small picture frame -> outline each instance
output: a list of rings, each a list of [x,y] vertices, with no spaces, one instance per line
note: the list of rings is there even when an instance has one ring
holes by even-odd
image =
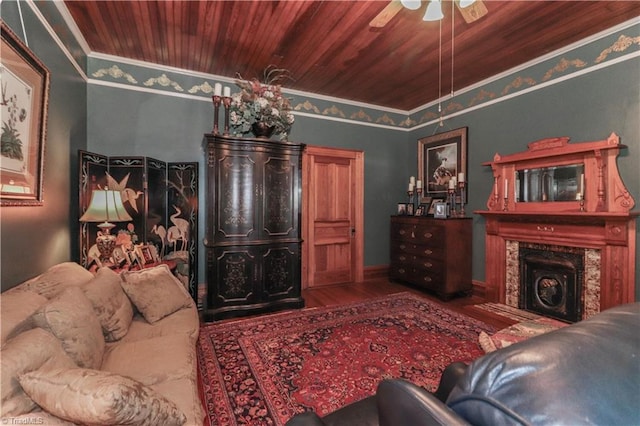
[[[436,201],[433,203],[434,207],[434,218],[442,219],[446,219],[448,216],[448,203],[447,203],[443,201]]]
[[[435,204],[438,202],[442,202],[443,200],[444,199],[436,198],[432,198],[429,204],[426,215],[434,217],[435,208]]]
[[[417,216],[423,216],[424,214],[424,205],[422,204],[418,206],[414,215]]]
[[[406,214],[410,216],[413,216],[414,214],[414,205],[413,203],[410,203],[406,204]]]
[[[121,267],[126,263],[129,263],[129,260],[125,250],[123,246],[116,246],[112,254],[112,258],[113,262],[116,266]]]
[[[398,203],[397,206],[397,215],[402,215],[400,216],[407,215],[407,204],[405,203]]]
[[[142,267],[152,264],[156,262],[153,255],[153,252],[150,245],[140,245],[135,247],[135,251],[138,262]]]

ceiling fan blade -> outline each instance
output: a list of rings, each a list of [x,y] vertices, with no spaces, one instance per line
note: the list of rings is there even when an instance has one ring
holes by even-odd
[[[482,0],[477,0],[472,4],[462,9],[457,1],[456,4],[458,8],[466,23],[471,23],[481,18],[486,15],[488,11]]]
[[[393,0],[375,17],[371,21],[369,24],[371,27],[378,28],[383,28],[402,8],[402,4],[397,0]]]

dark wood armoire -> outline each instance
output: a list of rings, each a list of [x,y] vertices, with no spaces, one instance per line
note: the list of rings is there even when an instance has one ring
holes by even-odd
[[[203,319],[208,321],[305,306],[301,294],[301,163],[304,144],[257,138],[240,138],[206,133],[206,227],[205,233],[207,301]]]

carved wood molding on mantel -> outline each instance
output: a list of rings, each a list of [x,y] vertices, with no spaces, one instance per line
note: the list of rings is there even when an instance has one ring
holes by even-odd
[[[494,185],[487,202],[487,210],[474,212],[485,217],[486,233],[485,243],[486,263],[485,278],[487,299],[505,304],[506,284],[506,248],[509,241],[557,245],[598,250],[601,257],[600,286],[600,310],[635,300],[636,221],[640,211],[631,211],[635,202],[623,183],[617,167],[617,159],[620,149],[627,148],[620,143],[618,136],[612,133],[606,140],[571,144],[566,137],[546,139],[530,143],[527,151],[505,156],[496,154],[492,162],[483,163],[493,169]],[[572,166],[577,164],[582,166],[582,175],[578,179],[584,182],[578,186],[576,199],[556,201],[525,201],[515,199],[519,189],[515,187],[519,170],[554,168],[558,166]]]

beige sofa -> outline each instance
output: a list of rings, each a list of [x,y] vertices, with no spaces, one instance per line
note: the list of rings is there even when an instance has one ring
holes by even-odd
[[[1,336],[0,361],[1,396],[0,415],[3,424],[79,424],[202,425],[204,414],[198,394],[196,344],[199,331],[199,318],[195,303],[181,284],[164,265],[139,271],[118,274],[107,268],[102,268],[94,275],[75,263],[67,262],[52,267],[44,273],[0,294],[1,309],[0,314]]]

